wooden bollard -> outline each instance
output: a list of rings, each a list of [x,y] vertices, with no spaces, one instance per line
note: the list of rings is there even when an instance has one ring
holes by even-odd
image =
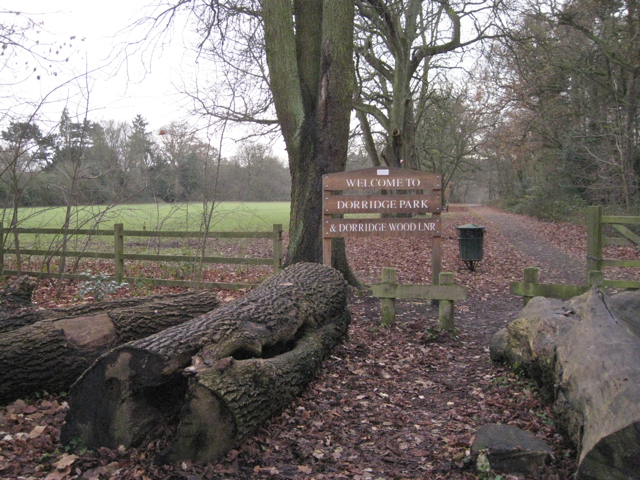
[[[385,326],[389,326],[393,324],[395,320],[395,298],[381,298],[381,323]],[[395,287],[397,284],[397,273],[395,268],[385,267],[382,270],[382,284],[387,284]]]
[[[539,267],[526,267],[524,270],[524,283],[527,284],[527,283],[536,284],[538,283],[539,275]],[[534,297],[532,296],[524,296],[523,298],[525,307],[529,301]]]
[[[454,302],[451,300],[441,300],[439,302],[439,330],[451,331],[455,329],[454,322]],[[454,284],[454,274],[450,272],[441,272],[439,275],[439,284],[443,286],[449,286]]]

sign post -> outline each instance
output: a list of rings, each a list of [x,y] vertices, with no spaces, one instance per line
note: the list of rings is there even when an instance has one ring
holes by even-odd
[[[331,246],[332,238],[341,237],[383,237],[406,236],[433,236],[432,257],[432,284],[439,284],[439,276],[441,269],[441,222],[440,217],[442,206],[441,185],[442,175],[404,169],[375,167],[366,169],[323,175],[323,264],[331,266]],[[345,214],[382,214],[382,218],[343,218]],[[393,217],[392,214],[412,214],[411,218]],[[414,215],[431,213],[430,217]]]

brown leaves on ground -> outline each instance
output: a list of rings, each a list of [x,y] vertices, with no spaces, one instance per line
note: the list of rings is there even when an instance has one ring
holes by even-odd
[[[520,279],[529,260],[518,253],[493,224],[485,224],[484,260],[470,273],[459,259],[455,225],[484,222],[471,211],[452,211],[444,217],[443,271],[453,271],[456,284],[469,287],[469,300],[456,304],[457,335],[437,332],[437,308],[428,302],[397,301],[396,323],[388,328],[380,326],[380,302],[367,291],[350,290],[350,307],[353,319],[348,338],[325,362],[319,374],[302,396],[218,464],[181,463],[165,465],[162,460],[174,426],[161,424],[143,445],[135,449],[86,451],[81,445],[61,446],[58,432],[67,407],[62,397],[48,396],[42,399],[21,400],[0,409],[0,477],[8,479],[181,479],[265,478],[282,479],[478,479],[467,457],[477,429],[485,423],[506,423],[530,431],[553,446],[555,460],[537,476],[546,479],[567,479],[575,468],[575,454],[554,428],[552,411],[538,397],[535,386],[489,360],[488,343],[492,333],[517,316],[523,301],[508,294],[508,283]],[[430,283],[431,251],[429,238],[347,240],[348,258],[359,279],[368,284],[379,281],[382,266],[396,267],[400,283]],[[221,292],[221,298],[236,297],[237,293]],[[39,290],[39,302],[49,303]],[[246,281],[238,271],[237,281]],[[516,221],[529,221],[515,215]]]

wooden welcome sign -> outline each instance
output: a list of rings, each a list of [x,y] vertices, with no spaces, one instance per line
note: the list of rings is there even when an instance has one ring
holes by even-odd
[[[383,237],[406,236],[430,236],[434,237],[432,252],[432,283],[437,284],[441,266],[441,224],[440,215],[442,207],[441,187],[442,183],[442,175],[397,168],[385,168],[376,167],[366,169],[323,175],[323,264],[331,266],[331,239],[338,237]],[[342,218],[346,214],[426,214],[431,213],[431,217],[421,216],[406,218]]]

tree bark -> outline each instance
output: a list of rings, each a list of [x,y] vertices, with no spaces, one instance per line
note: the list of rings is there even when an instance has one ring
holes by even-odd
[[[346,165],[353,86],[353,32],[354,0],[263,0],[262,5],[265,30],[265,42],[271,89],[280,126],[287,147],[292,183],[289,243],[284,265],[300,262],[322,263],[322,175],[343,171]],[[349,268],[343,243],[338,242],[333,256],[334,265],[350,283],[357,283]]]
[[[237,445],[267,419],[291,401],[312,379],[322,360],[345,335],[350,319],[346,304],[346,282],[337,271],[318,264],[299,263],[270,278],[246,296],[188,322],[115,349],[102,356],[71,388],[70,408],[62,434],[64,443],[79,435],[89,447],[112,447],[137,445],[172,409],[181,408],[178,430],[173,453],[174,458],[213,461]]]
[[[216,308],[219,303],[212,291],[198,291],[180,295],[169,295],[91,304],[61,309],[43,310],[29,309],[30,315],[24,314],[22,318],[28,317],[36,322],[0,334],[0,401],[4,402],[45,390],[50,393],[66,391],[99,355],[113,347],[151,334],[186,321]]]
[[[635,478],[640,470],[640,401],[640,339],[616,312],[616,303],[596,289],[568,302],[537,297],[531,300],[517,319],[492,339],[491,356],[494,360],[506,361],[513,367],[525,370],[540,382],[553,399],[556,424],[566,433],[579,451],[578,480],[595,479],[620,479]],[[635,313],[640,312],[640,296],[636,296]]]

